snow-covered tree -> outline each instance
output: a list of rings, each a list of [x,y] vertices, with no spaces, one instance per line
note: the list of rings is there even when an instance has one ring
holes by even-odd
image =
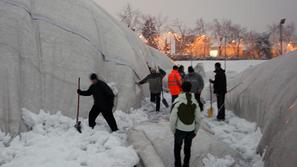
[[[263,34],[259,34],[258,38],[256,39],[256,43],[255,48],[257,52],[259,57],[261,58],[265,58],[268,59],[272,58],[271,48],[271,44],[269,40],[269,34],[265,33],[261,33]]]
[[[142,14],[141,13],[138,9],[133,9],[133,7],[128,3],[122,10],[118,15],[121,21],[122,22],[127,25],[127,27],[134,31],[138,31],[140,28],[141,23],[140,20]]]
[[[158,49],[158,42],[156,41],[158,36],[159,35],[156,27],[156,23],[154,18],[150,16],[147,16],[145,19],[144,24],[142,28],[142,34],[147,41],[147,44],[150,46]]]

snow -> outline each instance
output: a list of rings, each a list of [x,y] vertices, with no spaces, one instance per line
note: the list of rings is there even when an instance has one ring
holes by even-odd
[[[102,79],[109,83],[113,83],[118,89],[116,108],[126,112],[132,107],[140,106],[142,97],[148,93],[148,88],[135,86],[135,82],[146,76],[149,72],[146,63],[158,65],[165,69],[171,68],[172,62],[168,57],[153,49],[148,47],[138,38],[136,34],[113,18],[92,0],[0,0],[0,125],[0,129],[13,135],[27,130],[22,120],[21,109],[26,108],[34,112],[44,109],[49,111],[53,114],[60,110],[65,116],[73,117],[76,110],[76,100],[77,78],[81,76],[81,88],[86,90],[89,86],[89,74],[95,72]],[[81,98],[82,117],[87,117],[92,102],[91,98]]]
[[[249,122],[244,119],[240,118],[230,111],[226,111],[226,122],[219,122],[214,118],[209,119],[206,112],[201,113],[205,127],[209,127],[215,134],[214,137],[202,128],[193,142],[192,153],[192,165],[197,166],[201,165],[200,162],[201,160],[205,166],[214,167],[230,167],[234,165],[248,167],[263,167],[263,162],[261,156],[256,154],[256,148],[262,136],[260,129],[256,125],[256,123]],[[155,111],[155,105],[149,102],[149,99],[142,102],[142,107],[135,112],[139,113],[141,112],[145,113],[148,121],[143,122],[132,129],[142,131],[148,139],[149,139],[166,166],[172,165],[173,160],[173,137],[170,132],[168,123],[170,111],[161,104],[161,112],[157,113]],[[169,101],[170,99],[170,95],[165,93],[165,98]],[[240,156],[231,151],[233,148]],[[209,108],[209,101],[207,101],[206,108]],[[214,114],[215,116],[217,111],[214,107]],[[216,148],[211,151],[211,147]],[[218,151],[222,148],[222,152]],[[212,105],[215,106],[216,102]]]
[[[142,108],[132,109],[127,113],[116,110],[114,114],[121,132],[111,133],[107,124],[100,115],[97,120],[97,125],[94,131],[88,128],[86,119],[82,119],[83,134],[80,134],[73,128],[74,120],[66,116],[61,112],[54,114],[42,111],[39,113],[29,111],[25,109],[23,112],[22,118],[31,131],[22,133],[18,136],[12,138],[4,133],[0,132],[0,166],[9,167],[35,166],[99,166],[113,166],[122,167],[133,166],[140,161],[135,151],[139,154],[142,163],[149,162],[155,166],[170,166],[173,162],[173,137],[170,131],[168,123],[170,111],[162,105],[159,113],[155,113],[155,104],[150,103],[147,97],[141,104]],[[200,129],[198,134],[193,143],[192,152],[192,166],[219,167],[229,167],[233,166],[248,167],[263,167],[264,164],[261,157],[256,154],[256,148],[262,136],[261,132],[255,123],[250,122],[237,116],[230,111],[226,111],[226,122],[217,122],[214,118],[208,119],[205,112],[202,115],[204,127],[209,127],[215,134],[214,136],[204,129]],[[209,106],[207,86],[204,92],[204,97],[206,101],[206,110]],[[120,92],[115,83],[109,83],[115,92]],[[167,92],[165,97],[169,103],[171,98]],[[24,165],[24,161],[29,162]],[[133,143],[133,147],[129,145]]]
[[[241,117],[254,122],[261,128],[263,134],[256,151],[263,155],[265,162],[265,167],[275,167],[279,166],[286,167],[295,167],[297,163],[296,145],[297,137],[297,111],[296,103],[297,95],[296,87],[297,83],[297,52],[292,52],[288,54],[265,62],[253,68],[249,69],[238,75],[229,81],[228,92],[226,102],[226,106],[236,114]]]
[[[234,159],[230,156],[226,156],[223,158],[217,158],[210,154],[208,154],[207,157],[206,157],[203,159],[204,167],[233,167],[235,163]]]
[[[63,116],[61,113],[51,114],[42,111],[38,114],[35,114],[25,109],[24,108],[23,115],[25,122],[32,130],[21,134],[12,139],[12,141],[8,144],[7,141],[9,137],[5,136],[1,133],[0,138],[1,147],[0,158],[0,166],[7,167],[24,167],[28,166],[35,167],[51,167],[55,166],[60,167],[79,167],[83,166],[90,167],[100,166],[109,167],[132,167],[138,163],[139,159],[136,153],[132,147],[127,145],[126,141],[127,137],[125,130],[133,126],[133,116],[129,116],[125,113],[118,111],[116,112],[115,116],[119,124],[120,132],[110,133],[107,125],[101,117],[99,120],[100,124],[93,130],[87,127],[87,120],[82,119],[83,133],[81,134],[77,132],[73,125],[75,121],[68,117]],[[8,147],[3,146],[8,145]]]
[[[256,149],[259,142],[262,136],[262,134],[260,130],[255,123],[249,122],[244,119],[237,117],[234,113],[230,111],[226,111],[226,118],[225,122],[217,121],[215,117],[210,119],[207,116],[206,112],[203,113],[202,117],[205,122],[207,122],[210,128],[221,141],[229,146],[239,152],[243,158],[245,166],[255,167],[259,167],[264,166],[260,164],[262,164],[262,160],[261,156],[256,154],[257,150]],[[217,109],[214,109],[214,115],[217,116]],[[216,106],[216,102],[212,105]],[[210,105],[206,105],[208,109]],[[225,167],[230,166],[229,164]]]

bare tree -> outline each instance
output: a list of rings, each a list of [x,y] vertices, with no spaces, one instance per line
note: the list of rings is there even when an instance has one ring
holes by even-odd
[[[164,30],[166,28],[167,20],[168,22],[168,17],[164,17],[160,14],[157,16],[153,18],[155,18],[156,28],[159,34],[161,34]]]
[[[192,33],[193,33],[200,36],[203,35],[207,34],[206,33],[206,25],[203,19],[201,18],[197,20],[194,28],[192,31]]]
[[[178,19],[175,19],[173,22],[172,27],[172,31],[177,33],[181,36],[180,37],[178,40],[177,38],[176,49],[178,53],[183,53],[183,51],[187,46],[188,44],[193,42],[195,38],[195,37],[188,36],[189,34],[189,29],[183,22]]]
[[[243,39],[247,30],[245,29],[247,28],[243,28],[239,25],[235,24],[236,25],[232,25],[231,28],[231,36],[232,40],[235,40],[236,42],[236,53],[239,58],[240,55],[240,46]]]
[[[268,26],[269,39],[274,49],[275,48],[277,51],[278,52],[273,54],[280,54],[279,51],[280,51],[279,46],[280,48],[280,25],[278,24],[273,24]],[[283,28],[283,42],[288,43],[293,40],[295,32],[295,24],[293,23],[288,23],[290,24],[286,24]]]
[[[126,24],[128,28],[129,28],[134,31],[139,31],[141,27],[140,24],[140,18],[142,14],[141,13],[138,9],[133,9],[131,5],[128,3],[122,10],[118,15],[120,19],[120,21]]]

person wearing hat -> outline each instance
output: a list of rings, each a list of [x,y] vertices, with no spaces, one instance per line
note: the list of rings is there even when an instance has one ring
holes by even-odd
[[[201,121],[200,114],[200,109],[196,100],[193,93],[191,93],[191,82],[185,81],[182,85],[182,93],[178,96],[173,105],[170,117],[170,127],[174,135],[174,151],[175,163],[175,167],[182,167],[181,158],[180,154],[183,143],[184,145],[184,154],[185,154],[184,158],[183,167],[189,167],[191,152],[192,139],[195,137],[199,129]]]
[[[190,82],[192,85],[191,93],[194,93],[195,97],[195,98],[197,101],[199,105],[201,111],[203,111],[204,107],[200,97],[201,95],[201,93],[204,87],[204,82],[202,76],[194,71],[194,68],[191,66],[189,66],[188,69],[188,73],[185,78],[185,80]]]
[[[113,115],[112,108],[113,110],[114,104],[114,100],[115,96],[111,88],[103,81],[98,79],[97,75],[94,73],[90,75],[90,77],[91,85],[88,90],[83,91],[79,89],[77,91],[78,94],[82,96],[90,96],[92,95],[94,99],[94,104],[90,112],[89,113],[89,125],[93,130],[96,124],[96,119],[101,112],[104,118],[107,122],[112,131],[117,131],[118,129],[117,124]]]
[[[147,75],[144,79],[136,83],[139,85],[146,84],[144,83],[149,83],[150,93],[150,101],[154,103],[156,103],[156,111],[159,112],[160,110],[161,93],[163,89],[163,79],[166,75],[166,72],[162,69],[158,67],[156,68],[150,68],[150,70],[151,74]]]

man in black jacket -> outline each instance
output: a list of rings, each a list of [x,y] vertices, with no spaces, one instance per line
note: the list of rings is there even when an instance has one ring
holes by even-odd
[[[220,63],[216,63],[215,66],[215,70],[214,72],[216,73],[215,78],[215,80],[211,80],[210,78],[210,82],[214,84],[214,94],[216,94],[217,98],[217,103],[218,111],[217,120],[222,121],[220,120],[224,121],[225,119],[225,95],[227,92],[227,88],[225,70],[222,69]]]
[[[110,127],[112,131],[117,131],[118,129],[112,110],[114,105],[114,98],[115,96],[113,92],[109,86],[104,82],[98,79],[97,75],[93,73],[93,74],[90,75],[90,79],[92,83],[88,90],[84,91],[83,91],[79,89],[77,91],[78,94],[84,96],[90,96],[92,95],[94,99],[94,104],[89,114],[89,127],[94,128],[96,124],[95,120],[101,112],[103,116],[107,122]]]

